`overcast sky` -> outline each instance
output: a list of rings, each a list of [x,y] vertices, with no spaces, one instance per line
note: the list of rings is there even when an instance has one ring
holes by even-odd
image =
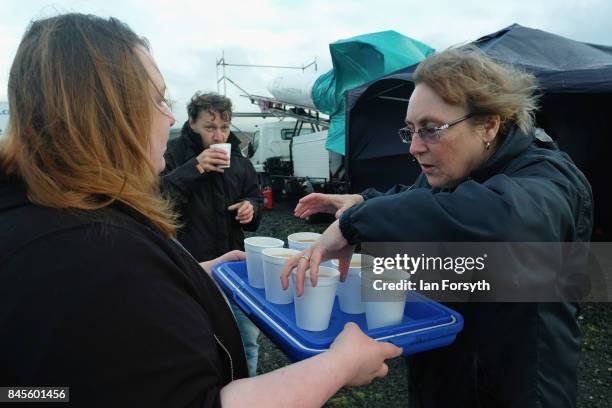
[[[612,46],[612,0],[550,0],[510,1],[476,0],[448,1],[378,0],[374,1],[340,0],[281,1],[277,0],[117,0],[75,1],[3,0],[0,4],[0,101],[6,100],[8,73],[20,39],[30,20],[70,11],[117,17],[129,25],[136,33],[149,39],[154,56],[164,76],[171,96],[176,102],[174,109],[178,127],[186,118],[186,102],[196,90],[217,91],[216,61],[224,51],[227,63],[300,66],[317,59],[319,74],[332,68],[327,45],[337,40],[371,32],[394,30],[425,43],[438,50],[453,44],[470,41],[515,23],[552,32],[576,40]],[[226,75],[247,92],[254,94],[268,94],[264,86],[282,70],[228,67]],[[228,83],[227,95],[233,99],[237,111],[254,111],[258,109],[239,96],[242,92]],[[249,130],[253,122],[237,121],[245,130]]]

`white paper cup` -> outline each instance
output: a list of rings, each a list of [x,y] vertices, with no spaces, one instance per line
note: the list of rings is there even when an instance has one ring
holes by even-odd
[[[280,276],[283,269],[288,258],[301,252],[297,250],[284,248],[267,248],[262,251],[265,292],[266,301],[277,304],[288,304],[293,302],[293,294],[294,290],[293,281],[289,279],[289,286],[287,290],[283,290],[281,285]]]
[[[312,288],[308,271],[304,283],[304,293],[300,298],[294,292],[294,302],[296,321],[297,326],[305,330],[314,331],[322,331],[328,329],[337,287],[339,280],[339,272],[335,269],[321,266],[319,269],[317,286]],[[295,286],[295,277],[296,271],[294,270],[291,276]]]
[[[227,155],[230,162],[228,165],[219,165],[218,168],[229,168],[231,164],[231,144],[229,143],[217,143],[219,144],[214,144],[210,145],[210,147],[218,150],[223,150]]]
[[[368,329],[374,329],[382,327],[396,325],[402,322],[406,302],[394,301],[392,302],[364,302],[365,304],[366,321]]]
[[[249,237],[244,240],[246,256],[247,266],[248,281],[250,285],[256,288],[265,288],[264,280],[263,264],[261,252],[267,248],[282,248],[284,245],[284,241],[275,238],[267,237]]]
[[[395,290],[385,295],[385,298],[389,298],[389,301],[372,301],[364,302],[365,306],[366,321],[368,329],[373,329],[381,327],[396,325],[402,322],[406,303],[407,290]],[[398,270],[385,270],[383,274],[372,277],[368,277],[366,284],[372,285],[375,280],[380,280],[384,282],[397,283],[405,279],[407,280],[410,278],[410,274],[404,271]]]
[[[288,236],[288,244],[289,248],[295,249],[301,251],[311,246],[322,234],[311,232],[297,232],[299,233],[294,233]]]
[[[310,247],[322,234],[311,232],[298,232],[288,236],[288,244],[289,248],[296,249],[302,251]],[[329,260],[321,263],[320,265],[328,267],[335,268],[331,260]]]
[[[355,265],[349,267],[347,278],[344,282],[339,282],[337,292],[339,302],[340,310],[345,313],[352,314],[360,314],[365,312],[364,304],[361,299],[361,276],[362,268],[372,265],[372,258],[366,255],[357,254],[353,254],[351,261],[351,265]],[[339,261],[335,259],[332,262],[335,269],[339,268]]]

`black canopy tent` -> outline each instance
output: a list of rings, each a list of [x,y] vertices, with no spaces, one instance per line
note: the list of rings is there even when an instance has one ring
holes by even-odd
[[[609,237],[612,232],[612,199],[607,190],[610,172],[606,162],[611,147],[612,91],[612,47],[577,42],[560,36],[516,24],[477,40],[473,43],[494,59],[518,65],[535,75],[542,92],[541,108],[536,117],[537,124],[556,140],[562,149],[568,152],[592,183],[595,199],[595,239]],[[359,192],[371,186],[383,191],[398,183],[410,184],[421,171],[408,153],[409,146],[402,143],[396,131],[403,126],[407,102],[413,89],[412,74],[417,67],[414,65],[349,91],[347,97],[346,147],[348,172],[352,192]]]

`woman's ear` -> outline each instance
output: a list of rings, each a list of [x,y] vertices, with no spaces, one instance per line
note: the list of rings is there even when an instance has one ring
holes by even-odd
[[[195,124],[191,117],[189,117],[189,125],[191,129],[191,130],[195,132],[194,126]]]
[[[485,117],[482,123],[483,128],[484,132],[483,136],[484,138],[483,143],[494,143],[496,139],[501,123],[501,119],[499,115],[490,115]]]

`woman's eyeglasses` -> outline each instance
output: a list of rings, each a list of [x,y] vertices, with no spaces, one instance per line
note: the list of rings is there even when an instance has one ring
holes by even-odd
[[[418,133],[424,144],[434,144],[438,142],[440,138],[440,132],[468,119],[473,116],[472,112],[468,114],[448,123],[433,127],[425,127],[418,130],[413,129],[407,126],[398,130],[398,133],[403,143],[411,144],[415,133]]]

